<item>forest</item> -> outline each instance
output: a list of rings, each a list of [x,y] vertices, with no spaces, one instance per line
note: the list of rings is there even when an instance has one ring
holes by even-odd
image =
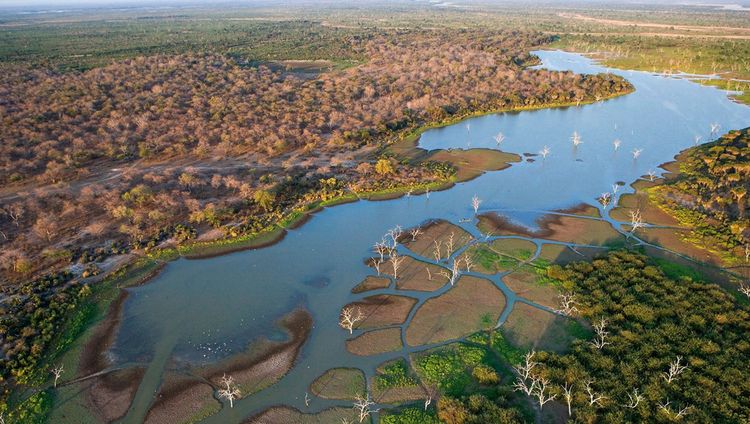
[[[656,203],[678,219],[681,223],[699,235],[701,244],[711,248],[733,252],[738,257],[747,257],[750,243],[750,223],[748,193],[750,189],[750,129],[730,131],[715,141],[685,151],[678,158],[679,172],[648,191]]]

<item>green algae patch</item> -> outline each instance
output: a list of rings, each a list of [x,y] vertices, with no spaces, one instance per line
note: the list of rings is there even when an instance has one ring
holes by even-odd
[[[406,331],[406,342],[412,346],[416,346],[460,338],[481,330],[490,328],[494,326],[506,305],[506,299],[502,292],[491,282],[485,279],[464,275],[459,278],[454,287],[437,297],[429,299],[417,310]]]

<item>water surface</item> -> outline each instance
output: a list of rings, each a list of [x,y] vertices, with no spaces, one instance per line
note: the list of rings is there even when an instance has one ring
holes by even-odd
[[[633,94],[585,106],[489,115],[424,133],[419,144],[426,149],[453,148],[498,147],[493,137],[502,131],[506,138],[499,148],[519,154],[539,152],[546,144],[552,152],[545,160],[533,156],[534,162],[522,162],[502,171],[489,173],[446,191],[380,202],[363,201],[325,209],[299,229],[291,230],[282,242],[264,249],[241,252],[204,260],[175,260],[149,284],[131,289],[124,310],[123,325],[111,352],[116,364],[144,363],[150,366],[126,422],[140,422],[170,361],[210,362],[241,351],[259,336],[274,338],[284,337],[273,322],[296,306],[305,306],[313,315],[314,327],[295,368],[277,384],[260,393],[237,402],[232,410],[226,408],[206,422],[239,422],[249,414],[274,404],[287,404],[309,412],[339,403],[315,398],[307,409],[302,400],[310,382],[330,367],[357,366],[371,376],[375,366],[394,354],[365,358],[349,355],[343,345],[348,334],[337,326],[340,307],[356,298],[349,291],[371,271],[363,263],[375,241],[397,223],[405,228],[435,217],[457,222],[473,215],[470,200],[476,193],[483,201],[480,211],[501,210],[518,223],[533,224],[539,212],[566,208],[585,202],[594,203],[594,199],[620,181],[630,183],[693,144],[695,135],[710,141],[710,124],[719,123],[722,131],[750,125],[750,108],[731,102],[723,91],[684,80],[639,72],[608,70],[629,79],[637,89]],[[583,56],[561,52],[538,51],[544,68],[594,74],[606,70]],[[569,139],[576,130],[584,142],[575,149]],[[506,291],[511,308],[515,298],[497,277],[493,281]],[[471,222],[461,225],[481,238]],[[639,159],[632,158],[632,149],[643,149]],[[623,143],[617,152],[612,146],[615,138]]]

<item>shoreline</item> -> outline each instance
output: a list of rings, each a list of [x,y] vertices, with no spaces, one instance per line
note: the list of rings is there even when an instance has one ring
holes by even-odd
[[[153,251],[135,257],[107,275],[94,285],[101,288],[103,294],[119,298],[126,288],[146,284],[159,274],[169,262],[180,258],[193,259],[207,259],[236,252],[267,247],[275,244],[283,240],[288,230],[300,228],[318,212],[328,207],[365,200],[376,201],[390,200],[402,197],[408,193],[422,194],[426,191],[440,191],[452,188],[455,184],[471,180],[486,172],[505,169],[522,158],[518,155],[493,149],[484,149],[491,152],[495,152],[502,163],[495,168],[483,169],[465,178],[457,177],[461,166],[456,163],[456,174],[447,179],[423,184],[404,186],[364,193],[349,193],[336,198],[307,205],[301,210],[292,211],[279,222],[261,232],[235,238],[205,241],[176,247],[158,248]],[[393,152],[394,148],[404,150],[399,154],[394,155],[399,159],[413,161],[427,161],[440,152],[449,152],[442,149],[428,150],[418,146],[418,141],[422,134],[428,130],[456,124],[465,120],[485,115],[577,106],[596,103],[597,99],[578,102],[556,103],[507,108],[472,113],[437,123],[427,124],[399,135],[397,140],[385,143],[379,150]],[[97,329],[109,316],[113,302],[109,302],[86,326],[83,332],[63,351],[56,353],[55,357],[64,357],[69,353],[88,346],[93,335],[89,331]],[[598,101],[608,100],[634,92],[634,88],[628,91],[611,95]],[[455,152],[476,152],[482,149],[468,149]],[[51,358],[42,364],[42,368],[48,365]],[[128,281],[134,277],[136,281]]]

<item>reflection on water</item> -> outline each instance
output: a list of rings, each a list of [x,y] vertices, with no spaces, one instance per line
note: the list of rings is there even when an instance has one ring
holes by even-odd
[[[483,200],[480,211],[505,210],[515,222],[533,227],[541,211],[558,210],[594,200],[618,181],[632,182],[693,144],[695,135],[709,141],[711,123],[718,122],[722,129],[739,128],[750,124],[750,109],[729,101],[724,92],[679,79],[666,78],[641,72],[612,71],[629,79],[636,88],[636,93],[586,106],[482,116],[465,123],[426,132],[419,142],[424,149],[498,147],[495,137],[501,131],[505,137],[499,146],[502,150],[518,153],[536,153],[549,146],[547,158],[535,157],[533,162],[521,162],[503,171],[489,173],[446,191],[380,202],[365,201],[328,208],[274,246],[203,260],[180,260],[173,262],[151,283],[131,289],[125,308],[122,327],[112,351],[118,363],[146,362],[151,364],[127,422],[138,422],[158,386],[162,368],[172,359],[199,361],[214,360],[240,351],[259,336],[280,338],[274,322],[282,315],[302,303],[313,315],[314,327],[295,369],[277,385],[236,403],[231,415],[240,418],[260,407],[281,403],[303,407],[301,399],[309,383],[326,369],[337,366],[357,366],[369,373],[384,357],[363,358],[348,354],[344,347],[345,334],[337,325],[340,307],[353,299],[349,291],[369,273],[363,261],[373,243],[396,224],[409,228],[431,218],[441,218],[456,223],[472,216],[471,197],[476,194]],[[539,51],[545,68],[591,74],[605,69],[579,55]],[[241,421],[222,412],[210,422]],[[576,131],[583,143],[574,148],[570,138]],[[315,410],[333,403],[316,399]],[[481,238],[470,222],[462,226]],[[619,149],[614,149],[613,141],[622,140]],[[643,149],[636,160],[631,151]],[[617,195],[629,189],[623,186]]]

